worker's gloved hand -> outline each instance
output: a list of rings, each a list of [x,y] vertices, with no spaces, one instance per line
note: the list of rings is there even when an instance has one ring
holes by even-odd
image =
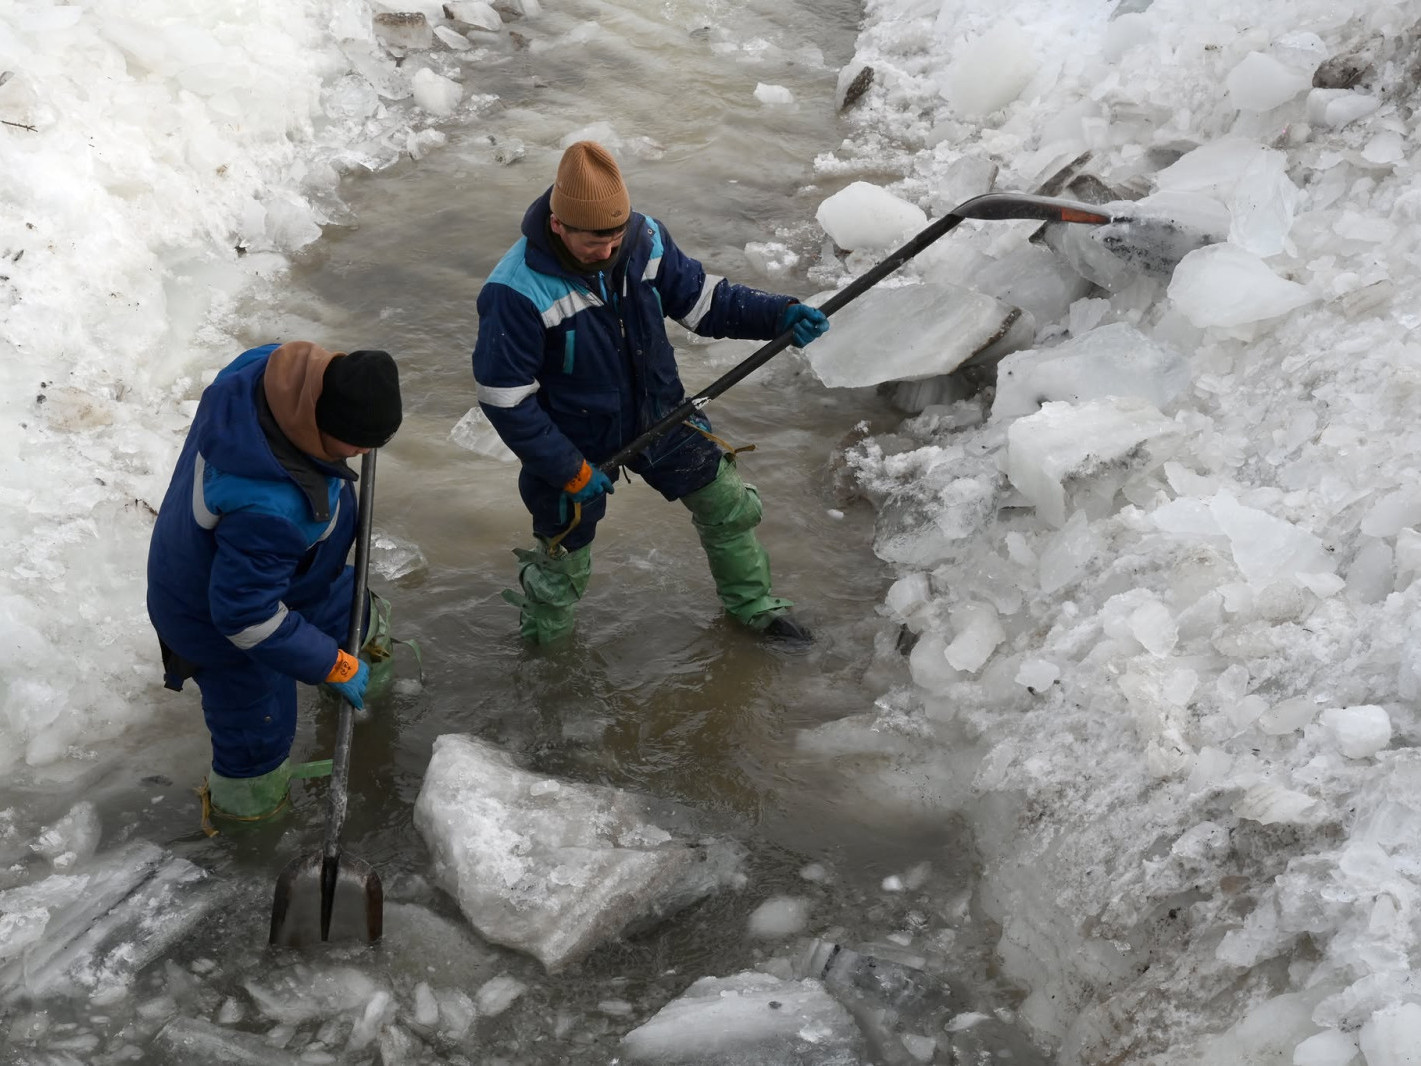
[[[778,333],[793,329],[795,343],[798,347],[803,347],[824,334],[830,327],[828,316],[818,309],[802,303],[794,303],[787,307],[780,321]]]
[[[370,668],[366,662],[342,650],[338,654],[336,663],[326,678],[326,684],[356,709],[363,709],[363,697],[370,677]]]
[[[579,504],[584,504],[604,494],[612,494],[614,490],[613,482],[603,471],[591,466],[585,459],[579,472],[562,487],[573,501]]]

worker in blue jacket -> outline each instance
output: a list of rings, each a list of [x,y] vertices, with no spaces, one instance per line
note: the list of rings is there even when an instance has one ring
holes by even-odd
[[[554,642],[572,631],[576,604],[590,580],[592,542],[614,484],[597,466],[684,401],[685,394],[664,320],[669,317],[702,336],[768,340],[793,329],[797,345],[805,345],[828,330],[826,315],[789,297],[762,292],[710,274],[677,247],[663,223],[633,211],[619,167],[603,146],[582,140],[564,151],[554,184],[524,213],[521,238],[499,262],[478,295],[479,329],[472,360],[479,404],[502,439],[521,461],[519,492],[531,515],[536,548],[518,551],[521,592],[505,591],[505,597],[520,607],[521,634],[536,643]],[[710,425],[703,415],[660,438],[625,466],[670,500],[680,500],[690,510],[724,609],[737,621],[772,638],[807,641],[809,632],[790,614],[791,601],[772,595],[768,556],[753,533],[763,509],[756,488],[743,482],[732,457],[710,435]],[[580,520],[570,531],[572,503],[580,504]]]
[[[159,637],[167,687],[180,691],[187,677],[197,682],[212,744],[212,764],[206,788],[213,812],[246,821],[267,818],[285,806],[290,778],[304,774],[288,760],[296,730],[297,682],[325,683],[360,709],[370,671],[365,661],[340,649],[351,622],[354,574],[346,560],[358,529],[355,475],[345,461],[389,441],[402,418],[397,365],[387,352],[369,350],[335,354],[307,341],[249,349],[222,370],[204,391],[152,533],[148,564],[148,612]]]

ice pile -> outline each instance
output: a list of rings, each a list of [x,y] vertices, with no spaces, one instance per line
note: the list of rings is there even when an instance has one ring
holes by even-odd
[[[1030,190],[1066,174],[1064,194],[1108,205],[1119,221],[1099,227],[960,228],[920,264],[923,279],[968,285],[1040,242],[1089,288],[1038,287],[1034,344],[999,364],[995,396],[941,397],[908,421],[848,449],[858,487],[879,510],[874,550],[898,570],[884,603],[883,667],[903,674],[870,711],[803,734],[805,755],[878,769],[853,783],[855,799],[888,813],[962,812],[972,821],[984,868],[980,906],[1000,923],[1003,970],[1029,990],[1019,1017],[1057,1061],[1400,1066],[1421,1044],[1415,961],[1421,940],[1421,805],[1415,787],[1421,726],[1421,511],[1413,482],[1421,450],[1409,393],[1416,374],[1418,179],[1404,161],[1415,82],[1410,22],[1388,5],[1310,0],[1285,12],[1271,5],[971,3],[869,14],[854,63],[875,69],[873,86],[851,114],[861,133],[820,167],[826,177],[891,166],[903,176],[885,191],[939,210],[938,191],[970,172],[995,172],[995,188]]]

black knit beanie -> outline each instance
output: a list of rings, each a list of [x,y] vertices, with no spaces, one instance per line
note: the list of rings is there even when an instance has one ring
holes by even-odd
[[[323,433],[352,446],[364,448],[380,447],[391,439],[403,420],[397,365],[387,352],[378,350],[360,350],[332,358],[324,372],[322,388],[315,410],[317,426]]]

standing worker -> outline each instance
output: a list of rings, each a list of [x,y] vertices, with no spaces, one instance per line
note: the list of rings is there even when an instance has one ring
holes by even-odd
[[[159,635],[167,687],[179,691],[188,677],[197,683],[213,751],[206,793],[214,813],[251,822],[272,816],[286,804],[290,779],[310,770],[288,762],[296,728],[297,682],[326,684],[359,709],[371,670],[365,661],[340,649],[350,630],[355,572],[345,562],[358,530],[356,475],[344,461],[387,443],[402,422],[398,370],[392,356],[382,351],[329,352],[307,341],[249,349],[221,371],[203,395],[155,524],[148,561],[148,613]]]
[[[561,157],[554,184],[525,211],[521,237],[499,262],[478,296],[479,331],[472,359],[479,403],[497,432],[522,463],[518,485],[538,542],[533,550],[519,551],[521,594],[505,590],[504,597],[521,608],[521,634],[536,643],[550,643],[572,632],[574,612],[590,578],[592,542],[614,484],[598,466],[686,399],[664,320],[670,317],[701,336],[769,340],[790,329],[801,347],[828,330],[828,316],[787,296],[765,293],[710,274],[678,248],[662,222],[631,211],[629,193],[614,158],[600,144],[580,140]],[[768,556],[753,532],[763,513],[758,492],[742,481],[733,457],[718,445],[703,414],[664,435],[625,465],[669,500],[681,500],[690,511],[724,608],[735,620],[771,638],[808,642],[810,634],[790,613],[791,602],[772,595]],[[569,531],[574,503],[580,505],[580,521]]]

